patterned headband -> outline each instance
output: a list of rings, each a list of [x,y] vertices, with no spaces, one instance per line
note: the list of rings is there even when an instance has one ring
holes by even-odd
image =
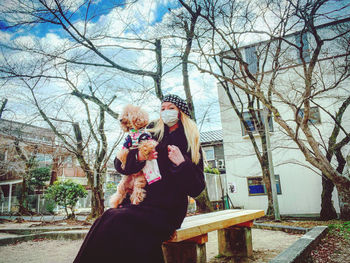
[[[170,102],[174,104],[183,112],[191,118],[191,117],[187,103],[187,102],[178,96],[173,94],[169,94],[171,95],[167,95],[163,97],[162,103],[165,102]]]

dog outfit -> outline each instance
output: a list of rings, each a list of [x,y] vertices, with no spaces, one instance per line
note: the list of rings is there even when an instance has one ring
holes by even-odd
[[[126,138],[122,148],[130,150],[131,149],[136,149],[141,142],[145,140],[150,140],[152,137],[152,135],[144,129],[137,130],[133,129],[132,128],[129,132],[128,136]],[[144,168],[142,169],[143,171],[148,184],[151,184],[160,180],[161,180],[161,175],[159,169],[158,164],[156,160],[147,160]]]

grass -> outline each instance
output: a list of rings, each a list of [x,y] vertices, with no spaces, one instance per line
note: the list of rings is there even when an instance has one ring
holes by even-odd
[[[225,256],[220,254],[219,254],[215,256],[216,259],[225,258]]]
[[[335,232],[346,239],[350,239],[350,221],[340,223],[332,224],[328,225],[330,233],[335,233]]]

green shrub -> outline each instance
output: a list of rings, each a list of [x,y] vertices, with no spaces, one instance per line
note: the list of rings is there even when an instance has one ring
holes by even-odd
[[[220,175],[220,173],[218,169],[217,168],[213,168],[209,166],[207,166],[204,168],[204,172],[207,173],[216,174]]]
[[[31,170],[30,173],[30,179],[29,184],[32,186],[37,187],[41,187],[45,185],[45,182],[50,180],[51,176],[51,169],[48,167],[39,167],[41,168],[36,168]]]
[[[57,181],[46,190],[45,198],[53,200],[59,205],[64,207],[66,213],[68,218],[75,218],[74,208],[79,198],[83,198],[87,196],[87,192],[82,185],[75,183],[70,180],[65,181]],[[70,215],[68,211],[68,207],[71,211]]]
[[[50,214],[54,214],[54,210],[56,205],[55,201],[51,199],[47,199],[46,201],[45,199],[45,207],[46,211]]]
[[[111,182],[109,182],[108,184],[107,182],[106,189],[106,196],[110,196],[116,192],[117,190],[117,185],[115,183]]]

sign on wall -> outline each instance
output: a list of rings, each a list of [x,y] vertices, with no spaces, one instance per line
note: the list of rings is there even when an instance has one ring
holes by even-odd
[[[237,191],[236,184],[232,182],[229,182],[228,185],[229,189],[228,189],[230,193],[236,193]]]

